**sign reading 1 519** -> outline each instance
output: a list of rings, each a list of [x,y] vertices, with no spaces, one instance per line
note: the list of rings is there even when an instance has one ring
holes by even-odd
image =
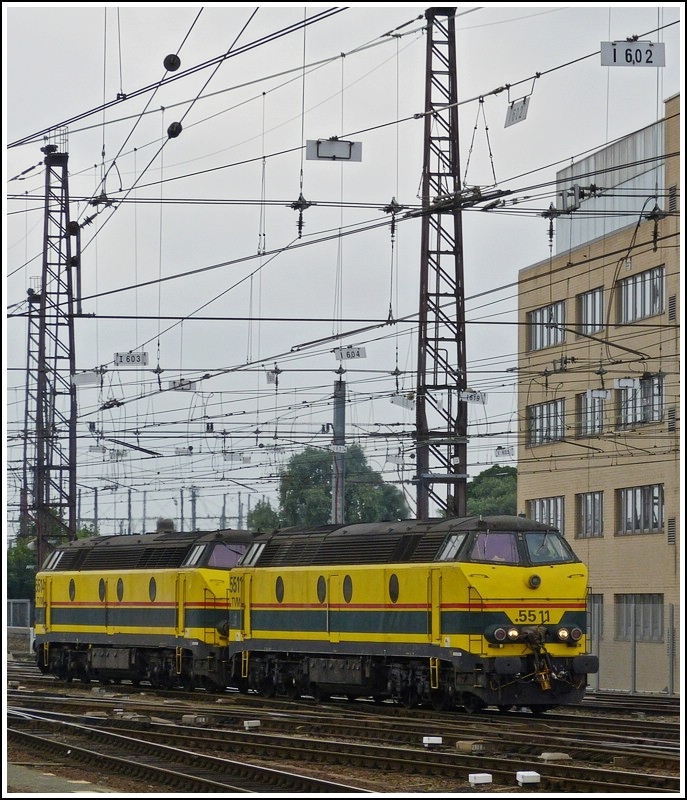
[[[601,66],[665,67],[665,43],[654,43],[646,41],[619,41],[615,42],[601,42]]]
[[[148,365],[148,352],[136,352],[114,353],[114,365],[144,366]]]

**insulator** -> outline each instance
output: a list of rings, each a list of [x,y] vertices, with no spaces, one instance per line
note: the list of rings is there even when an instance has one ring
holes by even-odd
[[[169,54],[164,58],[163,64],[166,70],[172,72],[177,71],[181,64],[180,58],[175,54]]]

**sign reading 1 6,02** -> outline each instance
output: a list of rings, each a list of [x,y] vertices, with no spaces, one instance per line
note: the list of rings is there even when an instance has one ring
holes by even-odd
[[[645,41],[618,41],[616,42],[602,42],[600,47],[601,59],[601,66],[665,67],[665,44]]]

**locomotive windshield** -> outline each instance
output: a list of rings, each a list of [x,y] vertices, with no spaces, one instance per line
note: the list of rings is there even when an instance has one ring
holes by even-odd
[[[184,563],[184,566],[203,566],[221,568],[230,568],[236,565],[247,549],[247,545],[239,543],[212,542],[197,545],[191,550]]]
[[[577,561],[575,556],[565,539],[556,532],[548,531],[531,531],[524,534],[524,538],[528,553],[529,560],[534,564],[550,564]]]
[[[563,537],[557,531],[527,531],[523,532],[507,531],[481,531],[474,536],[461,560],[480,562],[493,562],[511,565],[544,564],[553,564],[577,561],[576,557]]]
[[[491,561],[512,564],[518,564],[521,560],[518,550],[516,533],[512,532],[493,532],[488,531],[478,533],[474,540],[467,560],[476,561]]]

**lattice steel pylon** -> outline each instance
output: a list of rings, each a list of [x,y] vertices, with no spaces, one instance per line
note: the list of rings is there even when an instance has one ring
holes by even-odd
[[[463,516],[466,512],[467,478],[467,408],[460,395],[467,387],[466,362],[462,227],[460,201],[460,170],[458,128],[457,79],[454,8],[430,8],[424,13],[427,21],[426,80],[422,204],[421,262],[416,409],[416,450],[417,520],[427,520],[430,498],[445,514]]]
[[[70,221],[66,141],[66,132],[58,135],[60,144],[47,144],[41,149],[45,156],[45,200],[43,260],[39,287],[28,289],[29,302],[23,481],[20,507],[20,531],[30,536],[31,523],[35,528],[37,570],[57,542],[76,539],[76,425],[77,415],[76,390],[73,381],[75,369],[74,315],[75,299],[73,290],[74,276],[79,268],[79,225]]]

